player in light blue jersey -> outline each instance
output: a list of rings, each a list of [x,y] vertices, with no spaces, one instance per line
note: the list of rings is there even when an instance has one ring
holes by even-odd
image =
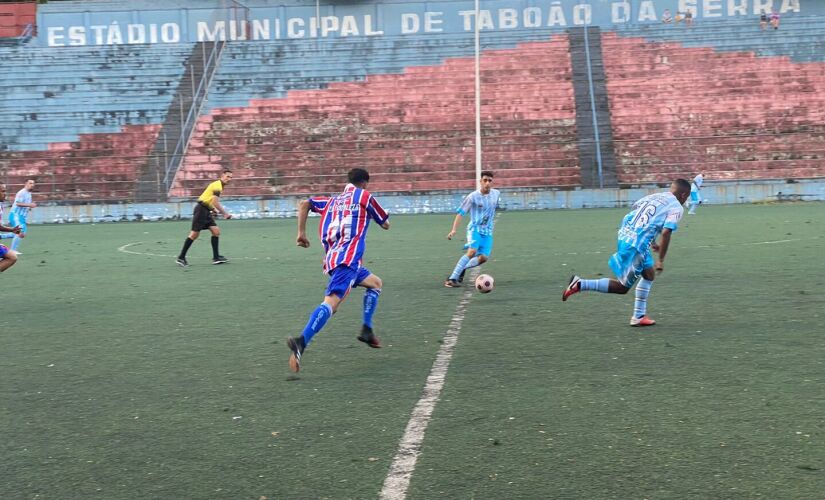
[[[0,223],[2,223],[4,212],[4,205],[6,200],[7,190],[6,184],[0,182]],[[0,239],[10,239],[15,237],[15,234],[10,232],[0,232]]]
[[[630,326],[653,326],[655,321],[646,316],[647,300],[656,272],[662,272],[672,233],[676,229],[684,213],[684,204],[690,195],[691,185],[686,179],[678,179],[671,184],[670,191],[658,193],[646,196],[634,203],[631,212],[626,215],[619,226],[617,252],[612,255],[608,263],[618,279],[582,279],[576,275],[572,276],[568,285],[563,293],[562,300],[566,301],[570,296],[581,291],[594,291],[605,293],[626,294],[641,276],[635,291],[634,313],[630,321]],[[658,251],[658,259],[655,264],[650,250]],[[660,234],[662,239],[656,244],[656,239]]]
[[[466,254],[460,258],[451,274],[443,284],[447,287],[460,287],[466,270],[480,265],[487,261],[491,253],[493,245],[493,232],[495,220],[495,213],[500,195],[498,190],[492,188],[494,174],[490,171],[482,171],[481,176],[481,187],[465,197],[457,211],[451,230],[447,235],[447,239],[452,239],[463,216],[470,214],[470,221],[467,228],[467,235]]]
[[[30,210],[37,207],[37,204],[32,201],[32,191],[36,183],[34,179],[28,179],[22,189],[16,193],[14,202],[9,212],[9,226],[20,226],[20,233],[15,235],[11,245],[12,250],[17,251],[21,240],[26,235],[27,229],[27,216]]]
[[[704,200],[701,194],[701,189],[704,181],[704,177],[702,173],[695,176],[691,185],[690,202],[688,203],[689,209],[688,214],[693,216],[696,212],[696,209],[698,205],[702,204]]]

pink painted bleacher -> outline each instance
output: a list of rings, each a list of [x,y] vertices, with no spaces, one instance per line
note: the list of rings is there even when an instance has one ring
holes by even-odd
[[[708,48],[687,48],[675,43],[650,42],[639,38],[622,38],[611,32],[601,35],[620,185],[663,181],[704,170],[707,178],[722,180],[805,178],[825,176],[822,154],[825,150],[825,63],[794,63],[787,57],[758,57],[750,52],[718,52]]]
[[[0,153],[0,167],[6,174],[6,181],[10,192],[30,178],[35,178],[38,184],[36,197],[43,201],[126,201],[133,200],[140,172],[152,150],[161,125],[130,125],[123,127],[121,133],[99,134],[83,134],[77,142],[50,144],[48,151],[10,152]]]
[[[365,81],[331,83],[327,89],[292,91],[283,99],[252,99],[248,107],[220,108],[200,118],[186,156],[169,195],[186,198],[199,194],[204,180],[211,179],[223,168],[232,168],[235,174],[231,195],[247,196],[333,191],[339,189],[348,169],[366,166],[372,174],[371,191],[419,191],[472,188],[475,162],[473,58],[451,58],[436,66],[411,66],[402,74],[369,75]],[[481,57],[483,166],[496,171],[497,186],[573,186],[581,184],[575,138],[574,98],[567,37],[559,36],[548,42],[529,42],[512,49],[484,51]]]

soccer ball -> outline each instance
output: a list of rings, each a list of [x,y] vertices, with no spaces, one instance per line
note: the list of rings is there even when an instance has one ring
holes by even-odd
[[[494,287],[494,280],[492,276],[485,274],[481,274],[476,278],[475,282],[475,286],[477,290],[481,293],[488,293],[492,291]]]

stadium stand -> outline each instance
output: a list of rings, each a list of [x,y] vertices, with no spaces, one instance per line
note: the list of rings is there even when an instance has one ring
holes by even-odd
[[[250,196],[328,191],[340,187],[341,174],[356,165],[372,170],[372,191],[420,191],[471,187],[474,182],[474,61],[472,57],[446,57],[459,51],[468,52],[468,36],[462,38],[422,40],[344,40],[320,50],[315,43],[230,43],[210,97],[210,111],[201,118],[187,156],[172,189],[171,196],[190,197],[222,168],[234,169],[233,192]],[[497,172],[497,186],[572,186],[580,183],[575,138],[575,116],[567,36],[516,44],[519,36],[486,36],[487,45],[514,47],[483,50],[481,61],[484,165]]]
[[[183,63],[192,51],[193,44],[175,45],[139,45],[104,47],[76,47],[55,49],[26,46],[1,48],[0,62],[6,70],[0,77],[0,119],[5,125],[0,131],[0,171],[9,185],[21,184],[28,177],[39,179],[39,191],[52,200],[65,201],[132,200],[138,175],[147,163],[162,124],[179,85],[184,68]]]
[[[717,180],[775,179],[821,177],[825,174],[822,160],[825,154],[825,66],[823,62],[822,19],[791,18],[784,21],[780,31],[763,31],[750,19],[697,24],[692,29],[680,26],[643,26],[604,34],[602,38],[619,183],[625,185],[665,181],[680,173],[708,172],[706,177]]]

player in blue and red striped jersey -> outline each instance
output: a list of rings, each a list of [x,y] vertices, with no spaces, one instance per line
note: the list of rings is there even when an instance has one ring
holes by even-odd
[[[365,288],[362,331],[357,339],[374,348],[381,347],[380,340],[373,334],[372,319],[381,292],[382,282],[380,278],[361,266],[369,224],[372,219],[384,229],[389,229],[388,214],[366,189],[370,175],[365,169],[355,168],[348,173],[348,183],[342,193],[332,197],[317,196],[301,201],[298,211],[298,234],[296,240],[296,245],[307,248],[311,245],[306,235],[306,222],[310,211],[321,214],[319,234],[325,253],[323,268],[329,279],[323,302],[312,312],[301,336],[287,338],[287,345],[291,351],[289,365],[292,371],[299,372],[302,354],[314,336],[320,331],[354,287],[360,286]]]

